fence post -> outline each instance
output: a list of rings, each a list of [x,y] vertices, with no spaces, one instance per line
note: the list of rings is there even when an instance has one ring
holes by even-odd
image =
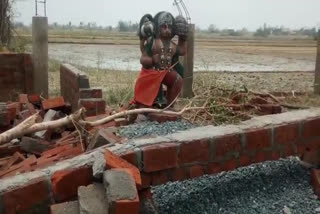
[[[193,76],[194,56],[194,44],[195,24],[189,24],[189,31],[187,39],[187,52],[185,56],[183,57],[184,75],[184,80],[183,84],[182,97],[185,98],[189,98],[194,96],[192,88],[193,88]]]
[[[314,90],[315,94],[319,94],[320,96],[320,30],[318,30],[317,43],[317,56],[316,60],[315,77],[315,81]]]
[[[34,71],[33,75],[34,83],[34,93],[40,94],[44,97],[48,97],[48,21],[47,17],[34,16],[32,20],[32,47]]]

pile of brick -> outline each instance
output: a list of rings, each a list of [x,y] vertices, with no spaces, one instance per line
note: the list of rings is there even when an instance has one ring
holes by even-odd
[[[105,149],[104,153],[98,153],[101,155],[96,158],[91,172],[95,179],[95,183],[79,186],[68,177],[68,173],[58,173],[53,175],[52,182],[53,194],[57,203],[58,204],[51,205],[51,214],[61,214],[66,213],[70,214],[87,213],[103,214],[108,213],[112,214],[137,213],[150,213],[150,209],[154,209],[152,213],[157,213],[152,201],[152,196],[149,189],[145,190],[141,190],[142,182],[139,169],[133,165],[109,151]]]
[[[235,111],[250,111],[254,112],[258,115],[259,115],[277,114],[283,112],[282,107],[276,97],[270,94],[253,94],[249,96],[249,95],[242,93],[237,93],[236,95],[232,96],[231,100],[232,102],[231,104],[225,105]]]
[[[119,143],[123,140],[115,135],[116,130],[116,126],[125,125],[126,121],[123,119],[116,120],[84,131],[87,133],[82,133],[75,129],[73,123],[68,127],[63,127],[53,130],[46,130],[26,135],[21,138],[12,140],[12,141],[0,146],[0,178],[12,176],[17,174],[31,171],[48,166],[62,160],[76,156],[86,151],[94,149],[103,145]],[[36,122],[38,123],[56,120],[65,117],[71,113],[71,106],[65,102],[62,96],[48,99],[44,99],[37,95],[20,94],[17,102],[0,103],[0,134],[18,125],[32,115],[38,113]],[[108,116],[110,114],[103,114],[97,116],[87,117],[86,120],[96,120],[100,118]]]

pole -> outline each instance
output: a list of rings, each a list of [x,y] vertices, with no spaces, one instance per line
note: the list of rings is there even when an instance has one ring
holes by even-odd
[[[48,98],[48,21],[47,17],[34,16],[32,22],[32,31],[33,63],[34,67],[33,71],[34,83],[34,92]]]
[[[194,96],[192,88],[193,88],[193,76],[194,56],[194,43],[195,25],[193,24],[189,24],[189,30],[187,40],[187,52],[183,59],[184,73],[183,89],[182,93],[182,97],[185,98],[189,98]]]
[[[317,42],[318,40],[317,45],[317,56],[316,60],[315,77],[315,81],[314,90],[315,94],[316,94],[320,95],[320,28],[318,31]]]

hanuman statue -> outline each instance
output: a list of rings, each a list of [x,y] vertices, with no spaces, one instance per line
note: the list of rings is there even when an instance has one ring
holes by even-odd
[[[140,61],[142,68],[137,79],[134,92],[134,100],[130,103],[140,107],[154,107],[163,108],[173,103],[180,94],[183,82],[183,67],[179,62],[179,57],[185,55],[186,51],[186,42],[188,30],[188,25],[186,20],[181,15],[174,18],[171,13],[163,11],[158,13],[153,17],[149,14],[144,15],[141,19],[139,26],[139,32],[141,56]]]

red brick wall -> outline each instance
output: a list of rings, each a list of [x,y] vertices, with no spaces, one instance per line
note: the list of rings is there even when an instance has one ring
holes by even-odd
[[[33,68],[32,59],[30,54],[3,53],[0,56],[0,101],[4,101],[3,102],[15,99],[19,93],[26,93],[31,94],[33,91]]]
[[[90,88],[89,81],[88,77],[83,73],[79,70],[72,66],[67,64],[62,64],[60,67],[60,78],[61,92],[61,96],[63,96],[65,100],[71,104],[73,110],[77,110],[78,108],[78,102],[80,98],[80,88]]]
[[[70,103],[73,111],[78,110],[82,106],[86,108],[87,112],[87,116],[92,116],[105,113],[105,102],[102,98],[102,89],[90,88],[89,79],[86,74],[82,72],[76,68],[72,66],[67,64],[60,65],[60,75],[61,95],[64,97],[65,101]]]
[[[228,171],[255,163],[278,159],[282,157],[299,156],[309,151],[320,151],[320,109],[313,109],[259,117],[237,126],[216,127],[212,126],[196,128],[167,136],[148,139],[133,140],[128,144],[118,144],[108,149],[139,168],[141,173],[142,184],[140,190],[155,185],[163,184],[169,181],[175,181],[198,177],[207,174],[214,174],[224,171]],[[81,155],[71,160],[66,160],[46,169],[2,180],[0,187],[0,213],[13,213],[13,208],[20,212],[46,213],[52,201],[61,202],[73,199],[79,186],[86,185],[93,182],[91,167],[97,153],[101,153],[101,149]],[[38,212],[34,211],[34,206],[40,206],[43,210]],[[25,195],[28,200],[24,200]]]

